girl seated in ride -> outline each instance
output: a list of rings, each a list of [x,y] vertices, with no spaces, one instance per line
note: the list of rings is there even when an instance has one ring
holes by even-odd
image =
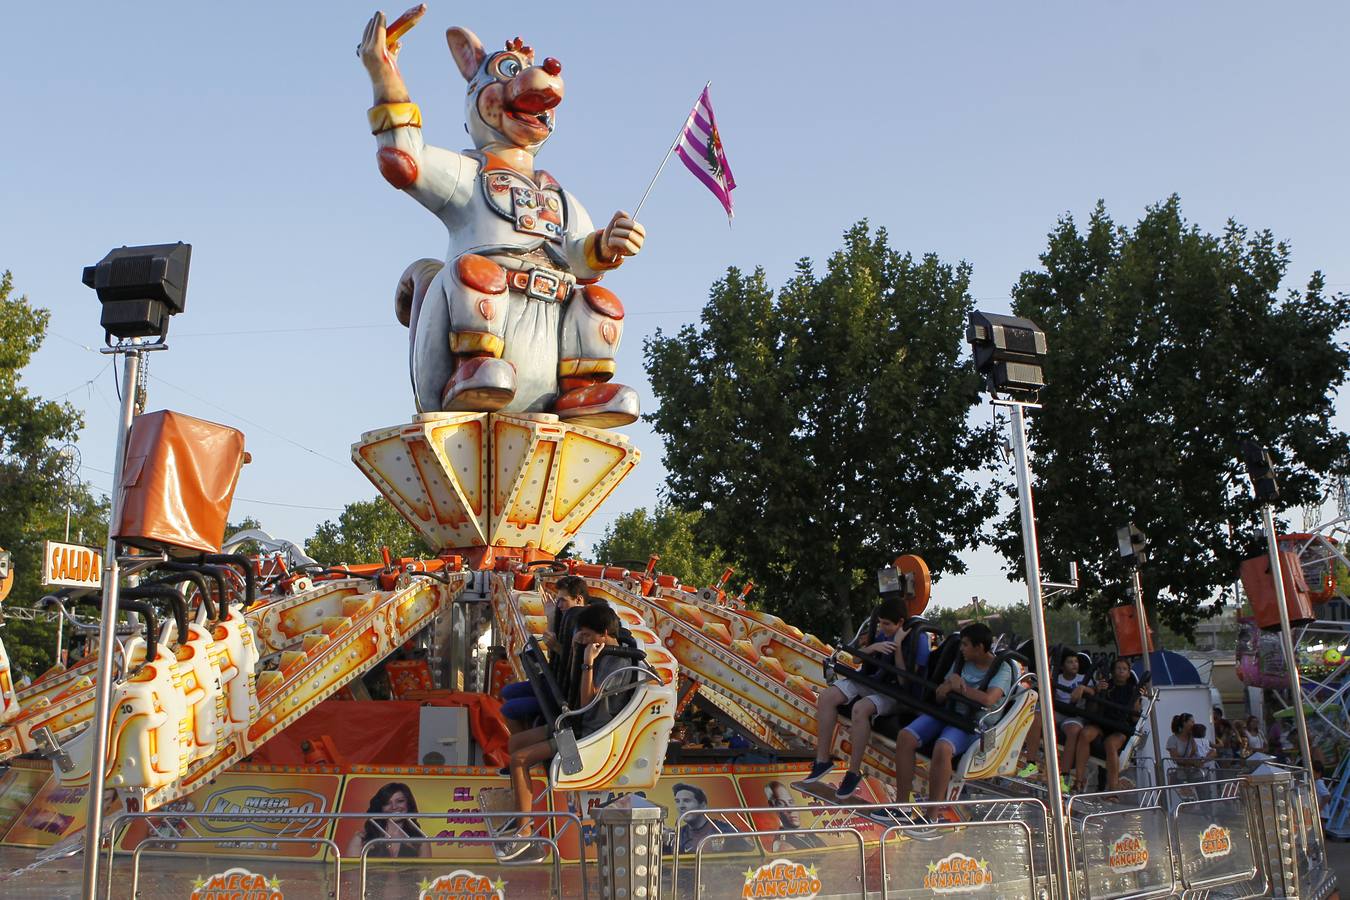
[[[1081,671],[1082,660],[1076,652],[1065,652],[1055,679],[1054,698],[1056,702],[1081,709],[1085,706],[1087,698],[1093,696],[1095,692],[1089,673]],[[1086,723],[1082,718],[1070,715],[1057,709],[1055,713],[1057,736],[1057,749],[1062,773],[1075,763],[1078,747]],[[1027,777],[1037,772],[1043,731],[1041,713],[1039,708],[1027,736],[1024,751],[1025,766],[1017,774]],[[1075,770],[1072,788],[1067,788],[1075,793],[1082,792],[1085,778],[1082,766]]]
[[[581,740],[605,727],[622,709],[623,694],[605,696],[592,706],[602,688],[613,689],[634,681],[634,673],[618,671],[633,665],[629,659],[617,656],[600,656],[605,648],[619,645],[620,618],[606,602],[585,606],[578,615],[573,640],[582,649],[583,657],[580,674],[580,710],[589,707],[582,717],[577,739]],[[516,807],[521,815],[504,825],[503,834],[515,832],[524,837],[532,833],[532,824],[529,818],[534,798],[528,770],[536,763],[545,763],[557,753],[551,724],[513,733],[508,742],[510,779]],[[538,846],[523,842],[508,847],[503,857],[509,859],[521,856]]]
[[[816,760],[802,783],[813,783],[820,780],[833,769],[832,748],[835,727],[841,705],[854,702],[849,714],[851,750],[848,769],[835,792],[838,799],[847,799],[855,794],[862,778],[861,767],[863,756],[870,739],[874,718],[895,713],[899,705],[895,698],[858,683],[845,679],[827,687],[819,696],[817,703],[817,737]],[[905,640],[910,632],[903,627],[905,607],[900,599],[890,599],[879,604],[874,611],[876,640],[862,649],[863,655],[886,659],[898,668],[907,670],[909,663],[905,658]],[[913,662],[917,666],[927,665],[929,650],[926,635],[920,635]]]
[[[550,629],[544,636],[544,643],[549,649],[551,659],[560,651],[556,635],[562,616],[567,610],[581,606],[589,602],[584,580],[578,576],[566,575],[558,579],[555,586],[556,600],[544,602]],[[528,680],[506,684],[501,691],[502,706],[501,711],[509,730],[513,733],[525,730],[542,712]],[[547,613],[550,606],[553,610],[552,616]]]
[[[1103,724],[1092,723],[1087,725],[1078,740],[1075,762],[1076,778],[1081,780],[1086,769],[1093,742],[1102,737],[1107,790],[1118,790],[1120,786],[1120,753],[1134,732],[1140,705],[1140,692],[1137,680],[1127,659],[1118,657],[1113,664],[1111,681],[1099,682],[1096,688],[1096,697],[1103,702],[1100,706],[1104,720]]]

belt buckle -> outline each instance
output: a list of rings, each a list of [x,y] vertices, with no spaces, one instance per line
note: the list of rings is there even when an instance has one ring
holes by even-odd
[[[528,296],[543,300],[557,301],[562,279],[556,274],[546,270],[534,269],[530,273],[526,292]]]

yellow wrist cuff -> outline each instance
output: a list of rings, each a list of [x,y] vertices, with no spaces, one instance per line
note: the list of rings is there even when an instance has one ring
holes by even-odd
[[[376,105],[368,110],[368,120],[373,134],[379,134],[400,127],[422,127],[420,108],[413,102],[396,102]]]
[[[622,255],[616,255],[613,260],[607,261],[600,258],[598,251],[598,246],[602,231],[595,231],[586,237],[584,244],[584,253],[587,266],[593,270],[601,272],[616,269],[622,264],[623,259]]]

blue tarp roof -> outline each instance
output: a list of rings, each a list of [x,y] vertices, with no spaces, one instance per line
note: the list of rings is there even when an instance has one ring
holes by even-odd
[[[1152,668],[1154,685],[1198,685],[1203,683],[1195,666],[1183,656],[1174,652],[1161,650],[1150,653],[1150,663]],[[1134,664],[1134,670],[1139,678],[1143,679],[1144,671],[1142,659]]]

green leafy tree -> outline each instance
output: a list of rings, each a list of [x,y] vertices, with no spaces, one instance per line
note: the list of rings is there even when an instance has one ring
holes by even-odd
[[[595,561],[645,565],[650,553],[658,554],[661,558],[657,565],[659,571],[674,575],[684,583],[702,586],[712,585],[725,569],[725,564],[717,554],[706,553],[697,546],[695,536],[700,514],[682,510],[667,503],[659,503],[651,513],[644,507],[618,516],[592,550]]]
[[[979,544],[983,522],[995,513],[995,494],[964,477],[993,456],[992,431],[970,427],[967,414],[978,400],[976,377],[963,355],[965,321],[971,306],[968,265],[948,265],[933,255],[916,258],[889,248],[884,230],[871,231],[864,221],[850,229],[820,275],[806,259],[776,297],[760,269],[748,275],[733,267],[713,286],[699,326],[687,325],[674,335],[657,334],[644,345],[647,367],[660,407],[646,418],[664,439],[669,501],[683,509],[701,512],[695,539],[705,553],[717,547],[738,571],[756,581],[761,602],[797,625],[828,635],[850,630],[876,598],[874,571],[900,552],[918,552],[938,575],[965,571],[958,554]]]
[[[315,560],[326,565],[374,563],[381,561],[381,548],[387,545],[394,557],[424,555],[428,550],[418,534],[386,500],[378,498],[348,503],[336,521],[328,520],[318,526],[313,537],[305,542],[305,552]]]
[[[11,275],[7,270],[0,278],[0,512],[0,545],[11,552],[16,580],[4,607],[31,606],[46,593],[41,584],[43,542],[64,538],[66,503],[71,502],[71,538],[101,547],[106,537],[107,500],[93,495],[85,484],[69,482],[66,460],[59,454],[60,445],[74,440],[83,423],[79,413],[69,404],[45,400],[32,394],[21,384],[21,373],[44,341],[49,319],[49,311],[33,306],[24,295],[14,295]],[[21,675],[35,676],[55,660],[55,623],[42,621],[25,621],[12,616],[1,633],[12,667]]]
[[[1115,225],[1100,202],[1083,231],[1067,216],[1051,232],[1040,270],[1024,272],[1013,290],[1013,309],[1045,328],[1049,349],[1042,409],[1030,418],[1042,569],[1061,573],[1078,560],[1084,590],[1101,622],[1107,606],[1126,598],[1125,575],[1118,567],[1114,529],[1132,519],[1150,538],[1152,558],[1143,571],[1146,602],[1167,626],[1189,636],[1197,620],[1218,611],[1222,587],[1231,583],[1255,521],[1255,504],[1237,461],[1243,436],[1253,436],[1274,450],[1286,507],[1318,502],[1329,477],[1345,471],[1350,439],[1332,425],[1334,394],[1346,378],[1350,354],[1338,335],[1350,322],[1346,297],[1326,295],[1323,276],[1315,272],[1301,290],[1283,287],[1290,251],[1267,231],[1252,232],[1230,220],[1221,235],[1207,234],[1183,218],[1177,196],[1150,208],[1132,229]],[[998,546],[1013,572],[1021,573],[1020,524],[1014,511],[1001,524]]]

